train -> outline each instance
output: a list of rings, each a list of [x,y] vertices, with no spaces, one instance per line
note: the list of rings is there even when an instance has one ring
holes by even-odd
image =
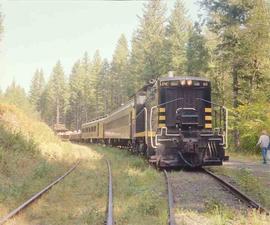
[[[83,124],[82,125],[80,132],[75,132],[70,135],[70,140],[75,142],[78,141],[89,143],[100,143],[112,146],[124,147],[138,154],[144,155],[150,163],[160,168],[190,167],[194,168],[210,165],[221,165],[226,158],[225,151],[227,145],[228,111],[226,107],[215,103],[211,101],[211,83],[209,79],[197,77],[182,77],[168,76],[151,80],[134,94],[128,102],[106,116],[98,118]]]

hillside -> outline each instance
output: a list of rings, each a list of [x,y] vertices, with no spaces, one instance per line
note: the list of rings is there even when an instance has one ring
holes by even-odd
[[[77,169],[40,199],[37,203],[33,204],[22,213],[9,220],[7,224],[18,224],[22,225],[35,224],[103,224],[105,219],[107,199],[107,169],[104,159],[108,159],[112,162],[114,197],[114,210],[117,223],[122,224],[166,224],[167,212],[165,188],[165,182],[163,174],[148,166],[144,159],[121,150],[98,146],[76,145],[68,143],[62,143],[53,133],[48,126],[38,120],[27,116],[17,108],[13,106],[0,104],[0,218],[21,204],[30,197],[50,183],[57,177],[61,175],[80,157],[81,162]]]
[[[44,123],[32,118],[31,115],[26,115],[20,110],[14,106],[0,104],[0,188],[0,208],[1,216],[28,198],[33,194],[49,183],[56,177],[62,174],[76,159],[73,154],[71,157],[71,146],[67,143],[63,143],[57,138],[49,127]]]

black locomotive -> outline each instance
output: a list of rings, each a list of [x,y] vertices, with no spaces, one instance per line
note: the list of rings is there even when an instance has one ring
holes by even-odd
[[[146,155],[150,162],[161,168],[189,166],[190,167],[200,167],[206,165],[222,165],[223,160],[225,159],[224,152],[227,140],[227,111],[225,107],[217,105],[211,102],[211,85],[209,80],[203,78],[193,77],[168,77],[153,80],[143,87],[133,96],[129,102],[110,114],[102,118],[97,119],[83,125],[81,134],[71,135],[71,140],[82,140],[86,142],[109,144],[115,146],[127,146],[135,152]]]

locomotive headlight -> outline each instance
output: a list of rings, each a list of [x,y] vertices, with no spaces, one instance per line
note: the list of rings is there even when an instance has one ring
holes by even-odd
[[[188,86],[191,86],[192,84],[192,80],[188,80],[187,83]]]
[[[183,87],[186,83],[186,80],[181,80],[181,82],[180,82]]]
[[[203,82],[203,86],[206,86],[204,87],[208,86],[208,82]]]
[[[194,86],[200,86],[200,82],[199,81],[195,81],[197,82],[194,82]]]
[[[178,86],[178,81],[171,81],[170,84],[170,86]]]

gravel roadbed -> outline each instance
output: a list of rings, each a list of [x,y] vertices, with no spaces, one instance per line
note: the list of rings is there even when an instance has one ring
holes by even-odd
[[[176,214],[176,220],[177,224],[210,224],[204,214],[212,208],[218,206],[227,207],[233,210],[241,211],[241,212],[246,210],[247,206],[223,187],[216,181],[211,177],[203,172],[191,171],[177,171],[169,174],[169,179],[171,180]],[[197,213],[196,217],[191,216],[190,212]],[[183,213],[188,211],[189,213]]]

